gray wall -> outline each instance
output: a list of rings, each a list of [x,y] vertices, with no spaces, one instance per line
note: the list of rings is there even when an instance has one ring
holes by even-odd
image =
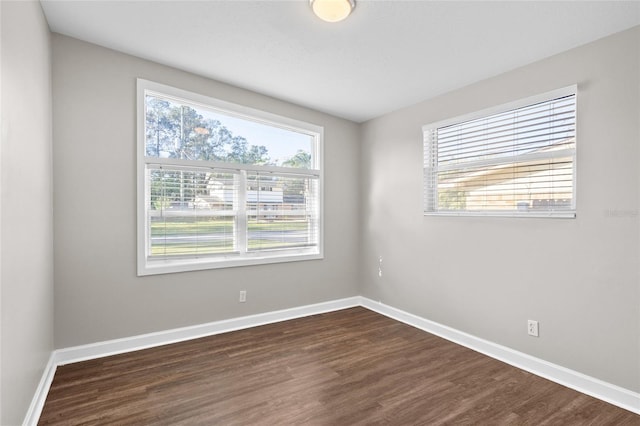
[[[0,2],[2,53],[1,84],[2,138],[0,158],[1,180],[0,246],[1,250],[0,274],[1,292],[1,407],[0,425],[21,424],[53,348],[53,286],[52,219],[51,106],[50,33],[38,2]]]
[[[635,391],[640,391],[639,173],[640,109],[639,27],[365,123],[360,125],[55,34],[51,54],[48,28],[37,3],[1,2],[2,38],[2,119],[0,237],[2,425],[21,422],[52,347],[65,347],[308,304],[359,294]],[[325,126],[325,260],[141,277],[136,277],[135,146],[135,77],[140,77]],[[576,83],[579,87],[578,216],[575,220],[423,217],[422,212],[422,125]],[[540,320],[540,338],[526,336],[526,319]],[[53,93],[53,173],[51,166],[51,89]],[[248,289],[248,303],[237,303],[238,290]],[[383,277],[377,277],[378,256],[383,256]],[[55,196],[52,217],[51,173]],[[48,68],[53,59],[53,82]],[[55,264],[55,296],[52,288]]]
[[[358,205],[357,198],[359,179],[359,126],[353,123],[220,83],[63,36],[53,35],[54,174],[55,284],[55,346],[60,348],[304,305],[358,295]],[[325,134],[325,258],[321,260],[140,277],[136,277],[136,89],[136,77],[143,78],[259,109],[324,126]],[[247,303],[238,304],[238,292],[247,289]]]
[[[639,48],[640,27],[627,31],[365,123],[362,129],[362,264],[363,268],[362,295],[469,333],[638,392],[640,388],[639,202],[639,196],[640,86]],[[577,219],[547,219],[424,217],[422,213],[422,125],[559,88],[578,83]],[[526,336],[526,319],[540,321],[540,338]],[[383,277],[377,277],[378,256],[383,256]]]

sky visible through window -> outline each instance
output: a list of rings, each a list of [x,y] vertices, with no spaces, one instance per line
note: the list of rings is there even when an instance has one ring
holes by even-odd
[[[219,112],[201,105],[196,105],[186,102],[181,102],[160,96],[152,95],[153,98],[162,99],[168,102],[172,108],[178,108],[186,106],[194,110],[206,120],[217,120],[235,137],[242,137],[246,139],[249,146],[263,146],[267,148],[267,154],[272,164],[279,165],[295,156],[300,151],[313,156],[312,148],[314,140],[313,136],[292,130],[237,117]]]
[[[311,154],[312,137],[308,135],[263,124],[213,112],[201,110],[201,112],[204,117],[218,120],[236,136],[241,136],[247,139],[249,145],[263,145],[267,147],[269,155],[272,161],[281,164],[292,157],[300,150]]]

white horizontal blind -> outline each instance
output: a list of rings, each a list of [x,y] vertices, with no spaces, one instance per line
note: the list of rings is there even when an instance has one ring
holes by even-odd
[[[318,178],[314,176],[294,175],[278,175],[270,173],[261,173],[247,172],[247,187],[246,210],[248,226],[248,250],[253,251],[300,247],[312,247],[318,245],[319,208],[318,201]]]
[[[235,237],[237,225],[237,204],[239,185],[239,173],[205,168],[181,168],[148,164],[146,174],[148,192],[147,201],[147,219],[149,236],[148,259],[161,259],[198,258],[237,252]]]
[[[425,213],[458,214],[494,214],[543,216],[566,215],[575,211],[574,189],[575,185],[576,121],[576,96],[574,92],[520,107],[468,120],[441,126],[424,126]]]

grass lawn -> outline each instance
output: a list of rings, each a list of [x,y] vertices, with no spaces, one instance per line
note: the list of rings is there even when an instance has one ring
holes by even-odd
[[[162,220],[151,221],[151,237],[160,239],[158,243],[152,243],[151,252],[152,256],[190,255],[199,254],[203,255],[229,253],[233,252],[234,221],[229,219],[205,219],[186,221],[182,218],[166,218]],[[308,223],[304,221],[283,220],[279,221],[262,221],[258,222],[250,220],[248,224],[250,238],[248,242],[250,250],[255,249],[284,248],[298,245],[301,243],[278,238],[279,232],[304,231],[308,230]],[[162,240],[163,237],[175,238],[175,240]],[[256,232],[260,232],[262,236],[251,235]],[[194,241],[195,236],[202,237]],[[181,242],[180,237],[186,238]]]
[[[193,235],[201,235],[225,233],[232,233],[234,224],[232,220],[211,220],[205,219],[190,221],[184,221],[183,217],[177,220],[169,218],[169,219],[154,221],[151,222],[151,237],[160,236]],[[308,223],[304,221],[259,221],[249,220],[249,231],[302,231],[307,229]]]

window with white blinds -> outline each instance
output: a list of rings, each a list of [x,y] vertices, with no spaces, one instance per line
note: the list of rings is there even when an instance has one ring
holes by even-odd
[[[322,258],[322,160],[321,155],[322,127],[239,106],[144,80],[138,80],[138,274],[143,275]]]
[[[575,217],[576,125],[576,86],[566,88],[493,109],[423,127],[424,141],[424,214],[563,217]]]

